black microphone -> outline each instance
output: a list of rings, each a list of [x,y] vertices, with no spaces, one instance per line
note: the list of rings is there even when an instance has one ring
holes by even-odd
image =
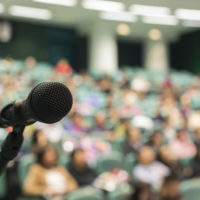
[[[19,125],[24,126],[32,124],[37,121],[45,123],[54,123],[62,119],[71,109],[73,102],[72,95],[70,91],[64,84],[57,82],[44,82],[39,84],[34,88],[32,90],[28,96],[26,100],[19,102],[14,102],[7,105],[1,110],[0,115],[0,127],[4,128],[10,126],[14,126]]]

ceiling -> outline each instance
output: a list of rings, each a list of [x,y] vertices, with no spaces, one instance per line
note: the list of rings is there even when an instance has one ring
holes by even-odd
[[[100,19],[99,15],[99,11],[84,9],[81,4],[82,0],[78,0],[78,4],[74,7],[70,7],[54,5],[47,4],[35,2],[31,0],[0,0],[0,3],[4,3],[5,8],[4,12],[0,16],[8,18],[26,21],[37,22],[47,24],[55,24],[61,26],[71,26],[76,28],[79,32],[83,34],[87,34],[93,28],[97,25],[100,24],[109,29],[115,31],[117,25],[121,22],[113,21],[109,21]],[[147,36],[148,31],[153,28],[157,28],[161,30],[166,39],[173,40],[177,39],[180,33],[195,30],[200,28],[193,28],[185,27],[180,23],[175,26],[160,25],[144,24],[140,19],[136,22],[126,22],[131,28],[131,33],[129,37],[140,38],[145,39]],[[122,2],[125,4],[127,11],[131,4],[141,4],[146,5],[163,6],[168,7],[172,10],[172,14],[178,8],[196,9],[200,9],[200,0],[120,0],[114,0],[117,1]],[[14,17],[9,14],[8,10],[11,5],[20,5],[29,7],[49,9],[53,15],[52,19],[47,21],[41,20],[32,19],[28,18]]]

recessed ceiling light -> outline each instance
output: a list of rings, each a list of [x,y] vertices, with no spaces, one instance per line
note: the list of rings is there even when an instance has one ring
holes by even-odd
[[[0,12],[1,14],[4,10],[4,5],[2,4],[0,4]]]
[[[150,16],[154,15],[152,16],[157,16],[168,15],[172,12],[171,11],[168,7],[152,6],[146,5],[141,5],[135,4],[130,6],[130,12],[131,10],[134,14],[138,15],[147,16],[151,15]]]
[[[27,7],[15,5],[14,5],[10,7],[9,11],[11,15],[20,17],[33,18],[45,20],[47,20],[51,19],[52,15],[51,11],[46,9],[36,8],[31,7]]]
[[[122,23],[123,24],[119,24],[117,27],[117,32],[119,35],[123,35],[124,36],[129,35],[131,31],[129,25]]]
[[[167,16],[164,16],[160,17],[150,16],[146,17],[148,16],[143,17],[142,20],[145,23],[149,24],[153,24],[168,25],[177,25],[178,23],[178,22],[177,18],[171,15]]]
[[[194,20],[184,20],[183,23],[184,26],[189,27],[194,27],[195,28],[196,27],[200,27],[200,21]]]
[[[103,19],[107,20],[120,21],[129,22],[133,22],[137,21],[137,17],[132,14],[128,12],[102,12],[101,14],[100,12],[100,17]]]
[[[123,11],[125,9],[125,5],[123,3],[115,1],[98,0],[83,0],[82,2],[82,6],[87,9],[96,10],[105,11],[109,11],[113,12],[118,11]]]
[[[148,34],[148,35],[151,40],[156,40],[154,41],[159,40],[162,38],[162,34],[160,30],[158,29],[151,29]]]
[[[200,10],[186,9],[178,9],[175,11],[175,15],[177,16],[177,18],[188,20],[200,20]]]
[[[77,0],[34,0],[32,1],[41,3],[52,4],[57,5],[68,6],[75,6],[77,4]]]

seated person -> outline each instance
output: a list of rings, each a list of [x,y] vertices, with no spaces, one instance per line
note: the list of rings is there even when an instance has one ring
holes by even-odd
[[[126,139],[124,142],[123,147],[123,153],[126,155],[131,152],[135,153],[139,153],[138,152],[141,148],[143,146],[141,140],[141,134],[140,129],[134,127],[130,127],[132,128],[129,128],[127,132]]]
[[[165,176],[169,175],[170,170],[169,169],[167,166],[156,160],[155,159],[155,153],[151,147],[147,146],[144,146],[140,151],[138,155],[138,158],[139,162],[133,170],[133,174],[136,180],[137,181],[146,183],[151,184],[159,185],[163,180]]]
[[[32,138],[31,151],[35,154],[36,154],[43,148],[48,144],[48,139],[44,132],[44,131],[37,129],[33,132]]]
[[[71,155],[71,161],[68,169],[71,174],[76,180],[78,184],[80,187],[85,186],[92,184],[97,175],[96,175],[95,171],[94,171],[88,167],[86,160],[85,154],[84,150],[81,149],[77,149],[73,151]]]
[[[165,179],[163,184],[162,185],[159,196],[159,200],[183,200],[183,196],[182,198],[179,188],[180,188],[180,183],[179,179],[174,176],[170,175],[171,176],[166,177],[166,179]]]
[[[181,129],[179,130],[178,130],[176,138],[170,142],[169,147],[169,148],[174,155],[175,155],[177,160],[195,156],[197,152],[196,146],[192,143],[188,136],[187,130]]]
[[[58,160],[58,154],[54,146],[46,146],[48,147],[42,149],[38,154],[37,163],[32,165],[29,171],[23,187],[24,193],[28,195],[35,196],[45,196],[49,198],[50,199],[63,199],[66,194],[77,188],[77,184],[73,177],[72,177],[66,169],[62,167],[57,164]]]
[[[155,131],[151,137],[149,142],[148,145],[151,146],[156,153],[157,154],[159,153],[161,146],[162,148],[163,142],[163,136],[161,131],[157,130],[158,131]]]

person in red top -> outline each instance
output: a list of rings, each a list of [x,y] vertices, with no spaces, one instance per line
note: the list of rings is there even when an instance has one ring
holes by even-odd
[[[59,60],[60,61],[56,64],[55,69],[56,73],[63,74],[71,74],[73,71],[72,67],[68,62],[66,59],[63,59]]]

